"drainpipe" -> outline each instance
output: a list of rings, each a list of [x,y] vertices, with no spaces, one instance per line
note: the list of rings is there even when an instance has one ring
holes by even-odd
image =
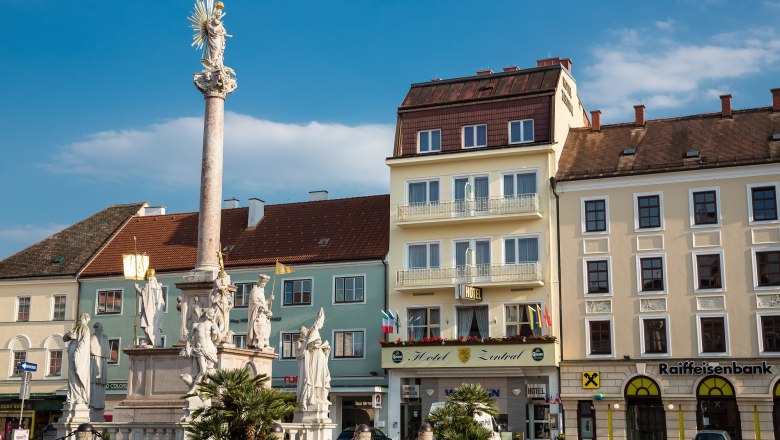
[[[559,315],[559,320],[558,324],[559,330],[559,338],[558,338],[561,348],[561,362],[563,359],[563,342],[562,319],[562,286],[561,267],[560,222],[560,217],[559,208],[560,204],[559,195],[556,190],[557,188],[557,180],[554,176],[550,178],[550,185],[556,200],[555,219],[556,217],[556,231],[557,265],[558,287]],[[565,433],[565,419],[562,405],[559,405],[560,428],[559,432]],[[560,366],[559,364],[558,372],[559,394],[562,384],[561,379]]]
[[[388,253],[383,257],[382,261],[384,268],[384,310],[389,308],[389,280],[388,257]],[[388,371],[386,368],[384,371],[385,377],[388,377]],[[389,394],[389,382],[388,384],[388,396]],[[400,316],[398,319],[400,320]]]

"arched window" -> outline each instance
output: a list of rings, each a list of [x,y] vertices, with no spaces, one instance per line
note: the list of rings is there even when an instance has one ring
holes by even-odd
[[[630,380],[625,387],[626,408],[625,412],[627,436],[628,440],[653,439],[666,440],[666,419],[664,406],[661,397],[661,389],[653,379],[645,376],[637,376]]]
[[[729,396],[733,396],[735,395],[733,386],[724,378],[717,376],[711,376],[701,381],[697,390],[697,396],[702,397]]]
[[[44,370],[47,377],[58,377],[63,375],[63,366],[65,346],[62,336],[56,334],[48,337],[44,342],[44,347],[46,350],[46,370]]]
[[[20,364],[27,361],[28,351],[31,345],[28,337],[24,335],[17,335],[9,341],[8,348],[11,353],[10,357],[9,372],[8,377],[20,377],[21,375]]]
[[[660,390],[656,382],[649,377],[639,376],[631,380],[625,387],[625,397],[660,397]]]
[[[734,387],[728,380],[720,376],[713,376],[703,378],[696,389],[697,401],[697,429],[702,430],[709,429],[724,430],[730,433],[732,439],[741,440],[740,417]]]

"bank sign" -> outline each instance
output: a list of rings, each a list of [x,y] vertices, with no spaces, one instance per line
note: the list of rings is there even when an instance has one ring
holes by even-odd
[[[388,347],[382,348],[382,368],[447,368],[470,367],[506,367],[529,366],[555,366],[555,360],[554,345],[512,344],[500,345],[446,346],[422,346],[408,347],[404,346]]]
[[[768,365],[766,361],[762,361],[761,364],[745,365],[741,365],[734,361],[729,364],[712,364],[704,361],[700,364],[696,364],[692,361],[679,362],[675,365],[671,365],[667,363],[660,363],[658,367],[660,375],[702,375],[717,374],[740,375],[755,375],[774,374],[773,365]]]

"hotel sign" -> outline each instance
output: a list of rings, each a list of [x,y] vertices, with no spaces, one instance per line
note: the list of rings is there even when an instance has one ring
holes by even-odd
[[[470,300],[473,301],[478,302],[482,301],[482,288],[477,287],[465,284],[458,284],[456,290],[456,299]]]
[[[762,361],[761,364],[741,365],[734,361],[729,364],[719,365],[721,364],[713,365],[705,361],[698,365],[691,361],[686,361],[682,362],[678,362],[677,365],[671,365],[667,363],[659,363],[659,375],[703,375],[718,374],[741,375],[751,375],[774,374],[773,365],[768,365],[766,361]]]
[[[504,367],[533,366],[555,366],[554,344],[543,345],[525,344],[475,344],[466,346],[405,346],[383,347],[382,352],[382,368],[413,368]]]

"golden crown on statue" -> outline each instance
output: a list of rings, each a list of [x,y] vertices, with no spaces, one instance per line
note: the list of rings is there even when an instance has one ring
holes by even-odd
[[[219,1],[215,3],[214,7],[219,10],[221,10],[225,7],[224,6],[223,2]]]

